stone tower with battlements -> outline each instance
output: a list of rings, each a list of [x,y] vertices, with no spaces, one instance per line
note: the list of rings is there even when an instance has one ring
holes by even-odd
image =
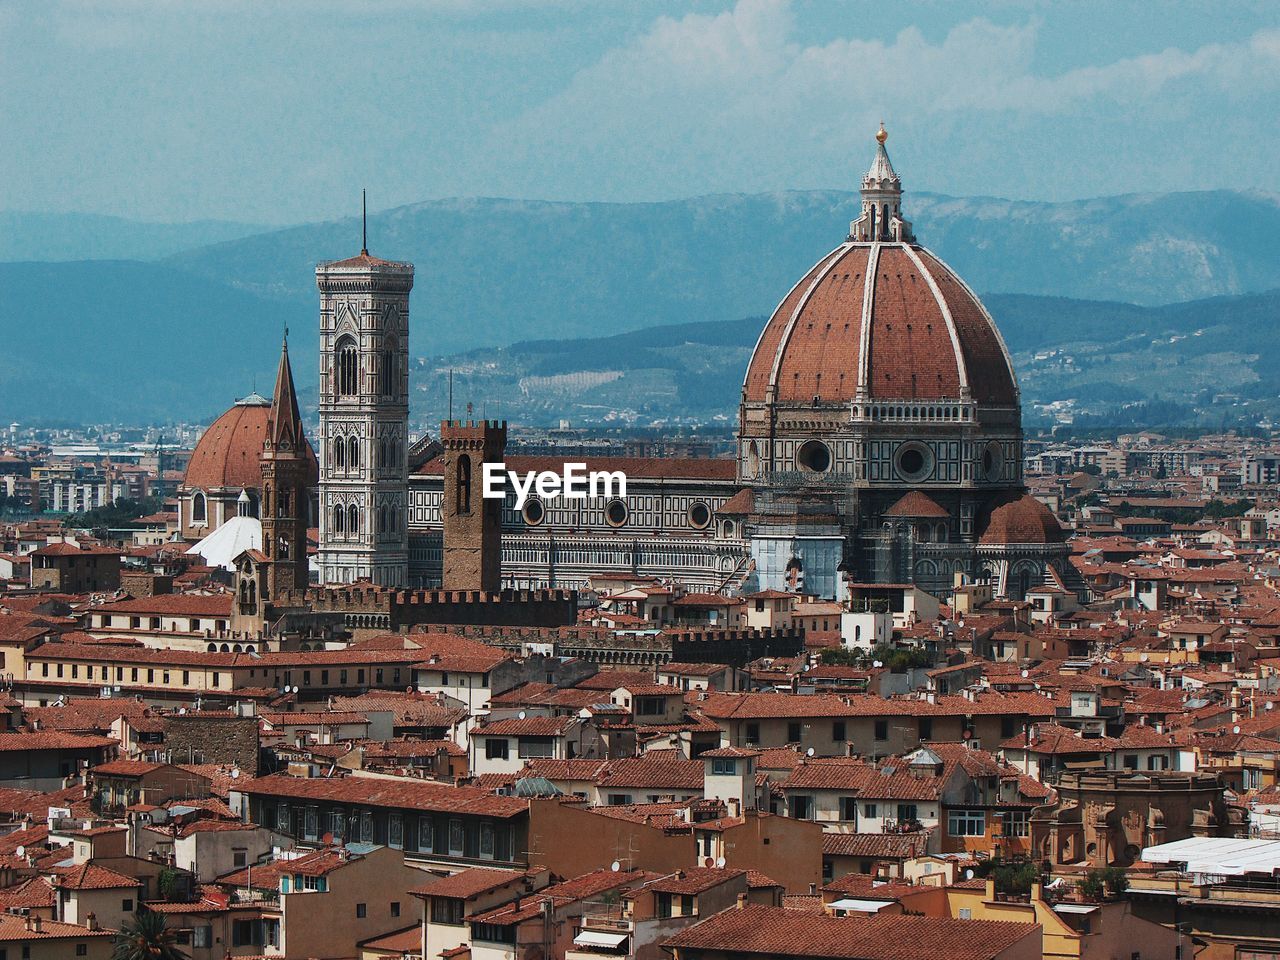
[[[503,500],[483,498],[483,469],[485,463],[503,463],[507,430],[505,421],[443,421],[439,438],[444,448],[443,531],[443,587],[447,590],[473,590],[495,592],[501,589],[502,517]]]

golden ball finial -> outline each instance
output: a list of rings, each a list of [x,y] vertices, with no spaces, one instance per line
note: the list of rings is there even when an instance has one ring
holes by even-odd
[[[883,121],[881,121],[879,129],[876,135],[876,139],[881,146],[886,142],[888,134],[884,126]]]

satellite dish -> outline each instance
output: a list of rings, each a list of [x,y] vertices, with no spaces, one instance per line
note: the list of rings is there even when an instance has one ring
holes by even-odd
[[[718,857],[715,862],[715,866],[723,869],[726,865],[726,861],[724,857]]]
[[[873,668],[881,668],[884,664],[879,660],[873,660]]]
[[[970,868],[964,871],[964,877],[966,880],[970,880],[974,878],[974,870]]]
[[[1264,709],[1269,711],[1274,709],[1274,701],[1266,701]]]
[[[522,710],[518,712],[518,718],[522,720],[526,719],[527,715],[526,711]]]
[[[1233,734],[1239,734],[1241,731],[1241,727],[1237,724],[1232,727]]]
[[[15,853],[18,858],[25,858],[25,845],[20,845],[16,848]]]
[[[186,707],[183,707],[178,710],[179,715],[184,715],[188,712]]]
[[[616,860],[611,863],[610,868],[612,872],[619,872],[621,868],[621,864],[620,861]]]
[[[1029,677],[1029,670],[1023,669],[1021,672],[1021,677],[1025,679]]]
[[[240,776],[240,770],[237,768],[233,768],[230,772],[231,779],[238,779]]]
[[[295,686],[292,687],[292,693],[296,695],[299,691],[299,687],[295,685]]]
[[[1145,663],[1149,661],[1149,655],[1145,653],[1140,655],[1140,662]]]
[[[815,752],[814,748],[811,747],[806,750],[806,757],[810,757],[814,756]]]

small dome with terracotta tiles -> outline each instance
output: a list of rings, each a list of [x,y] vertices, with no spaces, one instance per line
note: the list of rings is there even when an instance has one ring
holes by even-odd
[[[998,503],[990,511],[979,542],[985,545],[1034,544],[1060,544],[1066,542],[1066,533],[1057,519],[1045,504],[1028,494],[1010,497]]]
[[[262,456],[271,420],[272,404],[270,400],[255,393],[239,400],[207,428],[196,445],[184,474],[183,488],[208,490],[229,488],[257,490],[262,484]],[[307,459],[313,464],[311,474],[313,478],[318,472],[315,462],[315,455],[308,440],[306,444]]]

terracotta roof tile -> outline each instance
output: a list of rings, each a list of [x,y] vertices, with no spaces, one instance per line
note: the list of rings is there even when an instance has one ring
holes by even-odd
[[[776,957],[844,958],[848,960],[990,960],[1026,937],[1035,937],[1038,945],[1040,931],[1033,924],[899,915],[842,918],[750,904],[742,909],[729,909],[686,929],[663,942],[663,947],[769,955]]]

